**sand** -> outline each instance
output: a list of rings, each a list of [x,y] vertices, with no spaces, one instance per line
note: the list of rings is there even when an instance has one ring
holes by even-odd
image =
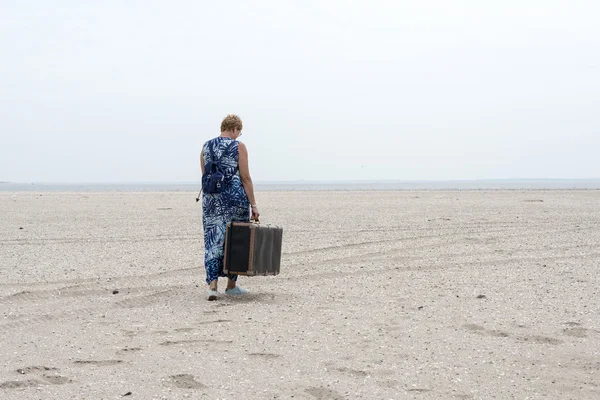
[[[263,223],[284,226],[284,251],[280,276],[240,278],[239,284],[252,292],[248,296],[206,302],[200,212],[194,193],[0,193],[0,399],[290,399],[600,399],[600,191],[574,191],[258,192]]]

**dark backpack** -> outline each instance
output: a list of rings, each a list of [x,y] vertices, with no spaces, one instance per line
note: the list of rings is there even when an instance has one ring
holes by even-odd
[[[225,187],[226,176],[223,167],[220,162],[220,159],[216,159],[213,147],[207,142],[211,157],[211,161],[205,163],[204,172],[202,179],[202,191],[206,193],[222,193]],[[232,141],[223,152],[222,155],[227,154],[227,153],[236,141]]]

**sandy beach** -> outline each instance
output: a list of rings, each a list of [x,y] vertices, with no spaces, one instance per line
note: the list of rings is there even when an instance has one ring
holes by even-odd
[[[248,296],[206,302],[200,205],[192,192],[121,193],[0,193],[0,399],[447,399],[600,399],[600,191],[592,190],[516,191],[443,191],[257,192],[263,222],[284,227],[281,275],[239,279],[239,284],[252,292]]]

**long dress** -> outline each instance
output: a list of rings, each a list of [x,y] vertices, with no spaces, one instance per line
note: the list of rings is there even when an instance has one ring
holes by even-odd
[[[209,149],[212,148],[216,158],[220,159],[226,177],[224,190],[220,193],[203,193],[202,202],[202,216],[205,252],[204,261],[206,272],[206,280],[207,284],[219,277],[227,277],[233,280],[237,280],[237,275],[223,273],[224,244],[227,223],[231,221],[248,222],[250,217],[250,205],[239,174],[238,161],[239,161],[238,142],[233,139],[224,137],[217,137],[206,142],[203,147],[202,152],[205,163],[212,161],[211,153]]]

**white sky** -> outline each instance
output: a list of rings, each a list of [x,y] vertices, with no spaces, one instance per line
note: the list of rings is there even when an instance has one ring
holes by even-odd
[[[600,1],[505,0],[370,1],[204,1],[184,0],[46,1],[0,0],[0,181],[73,182],[192,181],[200,179],[199,152],[203,141],[218,135],[221,119],[228,113],[238,113],[244,121],[243,141],[249,146],[251,171],[255,181],[292,180],[360,180],[365,179],[430,180],[494,178],[600,178]]]

